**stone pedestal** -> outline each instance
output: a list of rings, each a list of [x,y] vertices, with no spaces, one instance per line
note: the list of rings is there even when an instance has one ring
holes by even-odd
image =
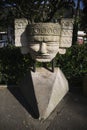
[[[54,74],[50,71],[44,68],[36,68],[36,72],[31,71],[27,73],[25,77],[22,80],[21,84],[19,85],[22,92],[28,102],[32,108],[32,109],[36,115],[37,115],[39,119],[46,119],[48,117],[58,104],[68,91],[68,82],[65,77],[61,70],[59,68],[55,68]]]

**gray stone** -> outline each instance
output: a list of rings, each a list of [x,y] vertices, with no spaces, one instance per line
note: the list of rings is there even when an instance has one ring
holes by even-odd
[[[52,61],[52,60],[57,54],[57,53],[61,54],[65,54],[66,52],[66,48],[67,48],[71,47],[72,43],[72,39],[73,25],[73,19],[63,19],[62,18],[61,23],[40,23],[28,24],[28,23],[27,19],[16,19],[15,22],[15,44],[16,46],[21,48],[21,53],[24,54],[30,53],[33,59],[40,62],[48,62]]]
[[[60,42],[59,47],[62,48],[67,48],[71,47],[72,43],[73,27],[73,19],[62,19],[61,22],[61,29]]]
[[[67,48],[71,47],[72,43],[72,37],[68,36],[69,37],[65,36],[62,36],[60,40],[60,42],[59,47],[64,48],[64,47]]]
[[[61,28],[64,29],[69,30],[73,30],[73,26],[74,20],[71,18],[63,18],[61,21]]]
[[[66,48],[63,48],[59,47],[59,54],[65,54],[66,52]]]
[[[27,19],[23,19],[25,18],[21,19],[15,19],[15,46],[17,47],[26,46],[28,42],[26,36],[26,30],[25,32],[26,29],[26,25],[27,27],[28,23]]]
[[[49,62],[55,57],[58,52],[59,47],[59,43],[60,29],[60,24],[58,23],[36,23],[34,24],[29,24],[26,29],[27,34],[27,38],[29,42],[28,45],[30,55],[31,53],[32,58],[36,60],[36,61],[43,62]]]
[[[22,81],[19,86],[20,86],[20,88],[23,94],[30,105],[31,105],[32,109],[37,116],[38,114],[38,118],[41,119],[46,119],[56,107],[57,105],[62,99],[68,91],[68,82],[65,77],[61,70],[59,68],[55,68],[55,72],[53,73],[50,71],[43,68],[37,68],[37,71],[35,73],[32,71],[28,72],[24,78],[23,77]]]

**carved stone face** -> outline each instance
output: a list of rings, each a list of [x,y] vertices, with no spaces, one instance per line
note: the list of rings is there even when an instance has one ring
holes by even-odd
[[[32,58],[36,60],[36,61],[43,62],[49,62],[55,57],[58,52],[59,48],[59,37],[60,33],[59,35],[60,26],[57,22],[57,24],[51,23],[38,23],[36,24],[32,24],[27,26],[26,31],[27,29],[26,33],[27,31],[27,36],[29,43],[28,45],[30,54],[31,54]]]
[[[16,47],[20,47],[22,55],[23,54],[25,54],[30,53],[33,59],[40,62],[49,62],[55,57],[57,53],[61,54],[65,54],[67,48],[71,47],[72,43],[73,25],[73,19],[61,19],[61,22],[59,23],[43,23],[29,24],[28,26],[28,22],[27,19],[16,19],[15,22],[15,45]]]

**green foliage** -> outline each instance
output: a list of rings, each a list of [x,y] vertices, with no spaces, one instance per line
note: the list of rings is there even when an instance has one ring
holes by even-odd
[[[13,6],[13,9],[12,6],[10,8],[10,12],[8,12],[8,13],[11,19],[11,17],[12,17],[16,18],[14,17],[18,18],[23,17],[21,18],[26,18],[30,21],[29,22],[33,23],[34,22],[46,22],[51,21],[57,11],[61,9],[62,7],[65,8],[69,7],[73,9],[74,5],[74,1],[72,0],[73,1],[67,0],[68,1],[64,0],[60,1],[62,0],[5,0],[7,1],[3,1],[6,6],[7,3],[11,5],[14,5],[16,6]]]
[[[18,81],[21,77],[22,76],[24,75],[26,71],[28,71],[30,64],[31,66],[31,62],[30,59],[31,61],[30,55],[22,55],[19,48],[11,47],[11,46],[9,47],[1,48],[0,51],[0,82],[3,83],[11,83],[9,84],[17,83]]]
[[[68,79],[75,77],[80,77],[87,74],[87,44],[80,45],[76,44],[77,45],[74,45],[70,48],[68,49],[66,54],[64,55],[58,55],[56,58],[57,63],[55,64],[61,68]]]
[[[0,51],[0,83],[3,84],[16,84],[20,81],[21,77],[22,77],[27,73],[25,72],[29,71],[30,67],[32,67],[33,62],[29,54],[23,55],[21,53],[19,48],[16,48],[12,46],[8,46],[10,47],[1,48]],[[85,45],[73,45],[71,48],[67,49],[67,53],[64,55],[60,55],[58,54],[55,59],[55,65],[56,67],[60,67],[68,79],[70,79],[74,77],[80,77],[87,74],[87,44],[83,44]],[[36,66],[39,67],[43,66],[42,65],[42,63],[37,62]],[[50,67],[50,63],[48,63],[47,66]]]

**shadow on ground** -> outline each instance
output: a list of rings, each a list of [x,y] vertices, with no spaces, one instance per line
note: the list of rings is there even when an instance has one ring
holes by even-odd
[[[34,108],[31,107],[31,105],[27,101],[23,95],[21,91],[20,88],[12,88],[8,86],[8,89],[11,93],[20,103],[28,112],[33,118],[38,119],[39,118],[39,113],[37,108],[36,103],[34,104]],[[36,113],[35,113],[35,110],[36,110]],[[35,108],[35,110],[33,110]],[[33,102],[32,100],[31,101]],[[35,99],[34,99],[35,100]],[[34,101],[35,102],[35,101]]]

